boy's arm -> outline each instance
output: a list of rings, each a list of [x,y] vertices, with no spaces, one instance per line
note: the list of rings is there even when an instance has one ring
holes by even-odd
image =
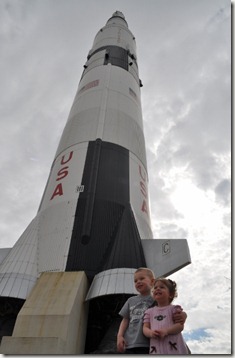
[[[187,318],[187,315],[185,311],[180,311],[182,312],[177,312],[173,313],[173,320],[175,324],[178,323],[182,324],[183,326]]]
[[[117,348],[118,352],[124,352],[125,350],[126,343],[124,337],[125,332],[129,324],[129,319],[127,318],[123,318],[120,324],[119,329],[117,335]]]

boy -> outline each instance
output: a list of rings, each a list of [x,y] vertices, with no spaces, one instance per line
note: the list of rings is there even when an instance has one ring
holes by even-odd
[[[152,305],[154,301],[151,295],[151,290],[153,286],[155,278],[153,273],[150,269],[142,267],[136,270],[134,274],[134,281],[136,290],[139,292],[139,295],[135,296],[129,298],[124,305],[119,313],[123,318],[120,324],[119,329],[117,336],[117,348],[118,352],[128,354],[149,354],[149,339],[143,335],[143,320],[144,312]],[[183,312],[174,314],[174,321],[177,322],[184,323],[187,316],[185,312]]]

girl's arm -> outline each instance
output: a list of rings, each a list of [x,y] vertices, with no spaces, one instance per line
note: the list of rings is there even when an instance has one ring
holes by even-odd
[[[143,326],[143,333],[146,337],[151,338],[156,338],[158,337],[163,338],[168,335],[174,334],[178,334],[179,333],[183,330],[184,326],[180,323],[173,324],[172,326],[167,328],[156,330],[151,330],[150,327],[150,323],[144,323]]]
[[[168,335],[178,334],[179,333],[184,329],[184,325],[180,323],[176,323],[171,326],[170,327],[159,330],[157,330],[155,331],[160,338],[163,338]]]
[[[151,323],[147,322],[143,324],[143,334],[148,338],[155,338],[159,336],[160,335],[156,332],[158,331],[151,330],[150,328],[150,324]]]

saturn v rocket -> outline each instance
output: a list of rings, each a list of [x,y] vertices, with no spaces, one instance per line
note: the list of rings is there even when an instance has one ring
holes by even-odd
[[[63,132],[60,140],[37,214],[13,247],[2,252],[0,268],[0,301],[3,307],[12,307],[12,312],[20,309],[34,287],[41,274],[45,272],[73,272],[82,271],[86,274],[90,287],[87,298],[91,302],[90,309],[93,313],[87,322],[91,330],[94,325],[92,318],[104,302],[109,321],[116,306],[121,307],[128,296],[135,293],[132,282],[134,269],[143,266],[151,266],[155,258],[153,246],[153,237],[151,229],[148,190],[148,178],[140,94],[141,80],[139,79],[135,38],[129,29],[124,15],[117,10],[103,27],[98,31],[87,57],[79,85]],[[96,325],[100,325],[104,337],[105,328],[110,325],[102,312],[103,322],[99,322],[99,316],[95,317]],[[100,342],[90,343],[87,344],[87,352],[94,350]],[[8,319],[9,325],[2,329],[2,336],[7,335],[6,331],[13,324]],[[168,251],[170,242],[165,240],[164,250]],[[2,318],[8,316],[2,307]]]

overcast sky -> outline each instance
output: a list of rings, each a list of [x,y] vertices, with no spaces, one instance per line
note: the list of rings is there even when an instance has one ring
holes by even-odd
[[[1,131],[0,150],[1,156],[0,247],[11,247],[16,241],[36,214],[46,183],[51,165],[76,92],[86,58],[96,34],[117,9],[124,13],[130,29],[136,37],[139,72],[143,85],[141,89],[143,117],[148,163],[152,226],[155,238],[187,238],[193,263],[170,276],[178,283],[179,296],[175,302],[180,303],[189,316],[183,333],[193,354],[231,354],[231,348],[231,245],[231,212],[230,208],[231,162],[231,3],[227,0],[26,0],[0,0],[0,109]]]

